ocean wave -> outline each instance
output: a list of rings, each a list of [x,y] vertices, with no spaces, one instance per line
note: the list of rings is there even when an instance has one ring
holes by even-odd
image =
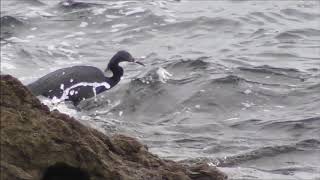
[[[39,0],[21,0],[23,1],[19,0],[19,3],[23,2],[34,6],[42,6],[46,5],[43,1]]]
[[[302,11],[297,9],[288,8],[286,9],[281,10],[282,13],[288,16],[294,17],[301,20],[305,19],[306,20],[312,20],[320,18],[320,14],[319,13],[305,12]]]
[[[9,41],[6,39],[12,36],[20,29],[25,26],[25,23],[20,19],[16,17],[10,16],[2,16],[1,19],[1,32],[0,37],[6,41]]]
[[[242,25],[240,21],[224,18],[217,17],[215,18],[211,18],[202,16],[202,17],[195,18],[191,20],[181,21],[170,23],[164,25],[159,27],[159,30],[171,31],[175,31],[178,29],[185,31],[192,31],[196,28],[197,30],[202,29],[210,31],[220,31],[227,32],[227,30],[232,30],[230,29],[238,28]]]
[[[176,60],[173,62],[167,65],[166,64],[166,68],[174,69],[178,69],[183,68],[185,70],[189,69],[190,70],[202,70],[207,69],[210,65],[210,63],[206,61],[205,60],[211,57],[207,57],[203,56],[196,59],[182,59]]]
[[[222,83],[233,84],[237,84],[242,81],[246,81],[245,79],[240,77],[236,75],[228,75],[225,77],[223,77],[215,79],[210,82],[215,83]]]
[[[317,129],[320,125],[320,117],[314,117],[310,118],[302,119],[290,121],[280,121],[278,122],[270,121],[263,123],[260,124],[262,130],[266,130],[269,129],[271,130],[282,129],[288,132],[291,131],[306,130],[311,131],[309,130]]]
[[[258,3],[251,1],[221,1],[214,3],[207,1],[183,1],[176,3],[171,0],[158,1],[86,0],[57,0],[5,0],[0,2],[8,5],[1,10],[9,19],[1,19],[1,51],[4,55],[4,73],[11,73],[21,80],[30,80],[58,68],[80,64],[104,67],[108,61],[106,57],[120,49],[126,49],[144,61],[147,66],[143,68],[134,65],[123,63],[124,77],[117,86],[104,93],[98,94],[96,99],[92,98],[81,102],[75,111],[87,117],[87,122],[91,122],[104,131],[109,132],[129,132],[141,138],[153,150],[168,158],[176,159],[192,159],[198,157],[214,158],[221,157],[222,166],[235,166],[228,169],[238,169],[239,177],[245,179],[250,175],[261,177],[259,173],[265,169],[274,170],[274,173],[263,173],[273,179],[277,178],[272,174],[291,172],[304,175],[304,170],[293,169],[286,163],[293,154],[298,159],[294,165],[304,167],[320,167],[318,162],[308,162],[315,155],[307,153],[319,150],[319,93],[320,87],[319,62],[317,58],[320,31],[316,23],[319,18],[318,3],[285,1]],[[157,72],[160,66],[173,76],[165,75],[164,71]],[[44,2],[46,6],[35,6],[33,2]],[[252,174],[248,173],[244,168],[251,170]],[[4,34],[6,27],[8,34]]]
[[[43,6],[47,5],[42,1],[46,1],[44,0],[11,0],[3,3],[13,3],[18,6],[20,5],[25,7],[28,6]]]
[[[11,16],[2,16],[1,19],[1,28],[5,28],[8,27],[13,28],[17,27],[22,26],[24,25],[23,21],[18,18]]]
[[[278,169],[266,170],[258,168],[253,168],[256,170],[262,171],[263,172],[267,172],[275,174],[288,175],[293,175],[297,172],[306,172],[313,173],[317,171],[317,169],[316,168],[308,167],[291,167],[287,168],[282,168]]]
[[[249,15],[251,18],[254,17],[261,19],[262,19],[263,22],[268,23],[272,23],[281,24],[278,19],[271,16],[270,14],[261,12],[254,12]]]
[[[136,20],[137,22],[133,28],[144,27],[148,27],[156,29],[161,25],[159,24],[163,24],[165,23],[164,18],[165,20],[165,16],[162,16],[154,14],[152,11],[148,10],[143,10],[145,11],[140,13],[141,16],[142,17]]]
[[[95,3],[79,2],[72,0],[65,0],[63,1],[58,4],[60,8],[67,9],[79,9],[90,8],[92,7],[101,5],[102,4]]]
[[[289,145],[285,145],[273,146],[264,147],[245,153],[233,156],[231,156],[220,159],[219,158],[215,160],[215,164],[220,167],[230,167],[237,166],[241,164],[246,162],[263,158],[268,157],[272,157],[277,156],[282,154],[286,154],[292,152],[303,151],[306,146],[319,148],[320,142],[320,141],[319,141],[315,139],[306,139],[308,140],[303,140],[297,143]]]
[[[306,88],[312,90],[320,90],[320,83],[317,83],[312,85],[308,87]],[[319,92],[320,91],[318,91],[318,92]]]
[[[306,28],[302,29],[297,29],[286,31],[289,33],[299,35],[303,37],[320,37],[320,31],[319,29],[309,28]]]
[[[308,28],[304,28],[306,29],[298,29],[290,30],[282,32],[274,37],[279,40],[282,43],[290,43],[294,42],[295,44],[300,40],[310,40],[314,41],[315,39],[320,37],[320,30],[316,29]],[[289,56],[291,55],[286,55]]]
[[[246,129],[251,126],[251,127],[254,126],[258,126],[264,121],[260,119],[249,119],[244,121],[238,122],[237,122],[231,125],[230,127],[238,129]]]
[[[272,75],[278,75],[287,77],[291,78],[295,78],[303,80],[304,73],[295,68],[284,68],[274,67],[267,65],[262,65],[264,66],[248,67],[238,67],[239,70],[244,71],[256,73],[260,73]]]
[[[277,35],[275,38],[279,40],[297,40],[302,39],[304,38],[300,35],[293,33],[295,32],[288,31],[284,31],[286,32],[283,32]]]

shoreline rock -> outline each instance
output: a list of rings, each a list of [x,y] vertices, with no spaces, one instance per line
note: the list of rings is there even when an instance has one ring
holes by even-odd
[[[32,93],[15,78],[9,75],[1,75],[1,151],[1,160],[0,167],[1,173],[0,180],[59,180],[70,179],[85,180],[104,180],[108,179],[125,180],[216,180],[222,180],[227,179],[227,176],[216,168],[208,165],[204,163],[194,166],[180,164],[173,161],[160,159],[159,157],[148,152],[147,147],[143,145],[135,139],[122,135],[116,135],[109,137],[102,133],[94,129],[85,126],[73,118],[70,117],[57,111],[50,112],[47,106],[43,105]]]

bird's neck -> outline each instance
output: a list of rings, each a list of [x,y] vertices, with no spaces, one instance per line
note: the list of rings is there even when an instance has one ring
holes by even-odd
[[[115,86],[121,79],[121,78],[123,75],[123,69],[117,64],[114,65],[109,68],[113,74],[113,76],[107,79],[107,80],[111,87]]]

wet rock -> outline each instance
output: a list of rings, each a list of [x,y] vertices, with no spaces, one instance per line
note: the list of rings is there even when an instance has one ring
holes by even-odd
[[[0,180],[63,180],[67,179],[88,180],[104,180],[108,179],[127,180],[159,180],[187,180],[191,179],[200,180],[212,179],[213,180],[219,180],[226,179],[226,175],[215,168],[204,164],[193,166],[184,165],[168,160],[163,160],[156,156],[148,152],[147,147],[138,142],[136,139],[122,135],[116,135],[112,137],[108,137],[102,133],[94,129],[85,126],[78,121],[66,115],[56,111],[52,112],[35,97],[16,79],[8,75],[1,75],[1,161],[0,165],[1,175]]]

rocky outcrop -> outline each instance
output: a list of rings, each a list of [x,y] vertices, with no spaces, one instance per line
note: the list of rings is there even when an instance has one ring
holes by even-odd
[[[200,164],[192,167],[167,160],[162,160],[156,156],[148,152],[147,147],[143,145],[133,138],[121,135],[116,135],[112,137],[108,137],[102,133],[94,129],[84,126],[76,120],[56,111],[52,112],[35,97],[16,79],[8,75],[1,75],[1,162],[0,166],[1,170],[1,180],[101,180],[144,180],[142,179],[150,180],[154,179],[158,180],[185,180],[189,179],[202,180],[219,180],[226,179],[226,175],[215,168],[204,164]]]

